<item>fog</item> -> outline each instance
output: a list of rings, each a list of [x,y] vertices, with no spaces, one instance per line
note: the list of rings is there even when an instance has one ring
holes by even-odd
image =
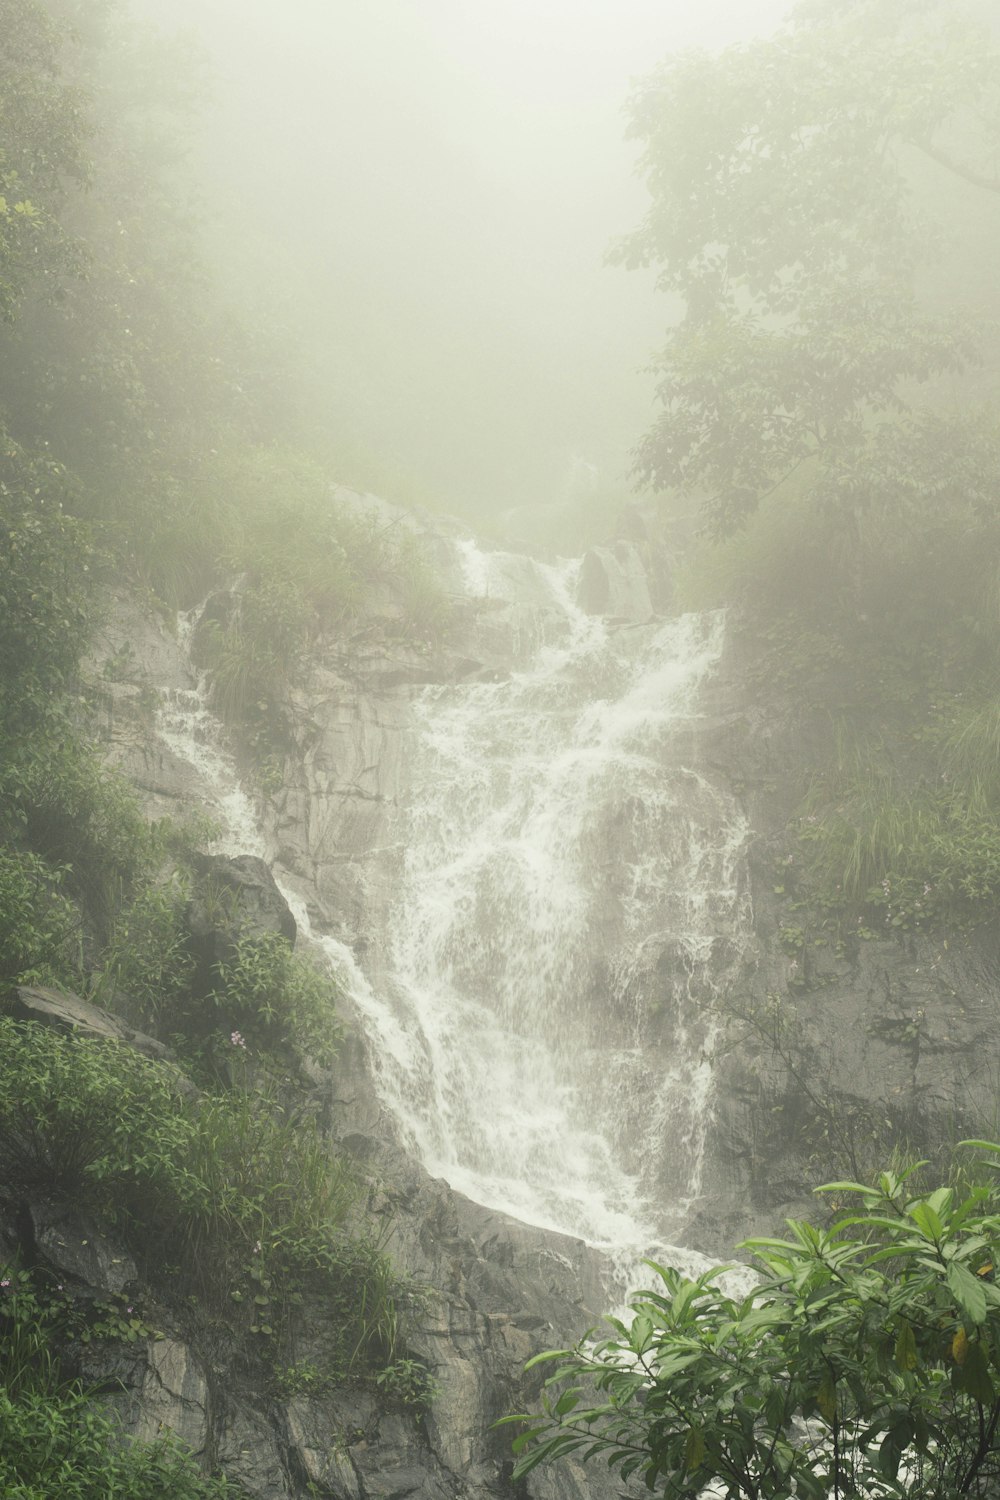
[[[204,180],[217,260],[228,288],[290,347],[305,435],[349,480],[393,495],[470,511],[486,522],[511,507],[548,505],[580,492],[626,492],[630,449],[650,421],[653,383],[644,369],[670,312],[648,275],[605,267],[607,246],[641,219],[646,195],[635,173],[635,149],[625,141],[624,105],[631,83],[667,53],[696,46],[718,47],[774,27],[786,11],[784,0],[707,0],[701,4],[638,0],[510,0],[491,5],[461,0],[296,0],[279,6],[256,0],[146,0],[146,11],[166,33],[186,29],[208,56],[211,98],[194,155]]]

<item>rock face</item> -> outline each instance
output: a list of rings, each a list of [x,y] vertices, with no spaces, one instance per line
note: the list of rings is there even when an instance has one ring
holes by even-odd
[[[405,1387],[276,1397],[255,1388],[252,1375],[219,1362],[205,1343],[164,1315],[157,1339],[142,1339],[112,1357],[93,1345],[80,1353],[80,1374],[87,1384],[108,1389],[129,1430],[144,1437],[172,1429],[195,1453],[263,1500],[303,1500],[318,1493],[334,1500],[398,1500],[409,1495],[505,1500],[514,1495],[509,1433],[491,1431],[496,1419],[533,1401],[541,1378],[523,1374],[524,1361],[543,1348],[569,1344],[599,1322],[607,1302],[604,1259],[580,1241],[524,1226],[472,1203],[426,1173],[393,1143],[358,1040],[347,1037],[336,1076],[324,1082],[332,1128],[371,1184],[371,1211],[386,1222],[387,1246],[399,1271],[420,1292],[407,1333],[407,1355],[427,1368],[434,1393],[425,1411],[407,1403]],[[492,564],[504,587],[457,606],[461,623],[449,648],[430,653],[369,621],[353,639],[320,647],[309,685],[290,694],[285,707],[288,749],[276,789],[255,798],[260,838],[243,851],[203,857],[189,913],[190,937],[204,981],[246,931],[275,931],[294,939],[297,924],[274,881],[272,867],[304,903],[315,927],[362,951],[386,920],[386,872],[400,853],[391,847],[392,815],[407,793],[413,698],[424,683],[502,677],[546,637],[550,602],[533,563],[499,555]],[[153,816],[219,809],[220,790],[210,763],[177,753],[177,735],[162,734],[157,698],[167,702],[166,719],[189,715],[194,739],[205,702],[182,642],[124,600],[95,653],[99,711],[111,761],[132,778]],[[18,1249],[85,1300],[124,1293],[155,1308],[158,1298],[122,1247],[104,1239],[67,1204],[30,1203],[0,1222],[6,1250]],[[605,1473],[568,1464],[536,1476],[517,1490],[547,1500],[576,1500],[620,1491]],[[99,1031],[109,1018],[75,998],[24,992],[21,1015]],[[649,589],[630,554],[631,584],[618,579],[612,607],[624,619],[649,618]],[[444,533],[436,540],[442,566],[457,591],[464,583],[451,539]],[[143,1049],[149,1040],[116,1025],[116,1039]],[[224,622],[234,603],[229,596],[216,602],[212,616]]]
[[[260,1500],[303,1500],[317,1492],[340,1500],[427,1494],[478,1500],[511,1495],[509,1438],[490,1430],[496,1420],[534,1397],[538,1381],[525,1381],[522,1365],[541,1346],[570,1342],[595,1321],[602,1299],[601,1257],[581,1243],[516,1224],[466,1201],[382,1142],[356,1137],[354,1149],[379,1186],[371,1208],[390,1225],[389,1247],[399,1270],[420,1290],[422,1307],[413,1317],[408,1351],[430,1371],[433,1395],[426,1409],[407,1404],[405,1385],[380,1397],[366,1389],[277,1398],[255,1388],[252,1374],[213,1359],[183,1328],[163,1323],[155,1335],[125,1346],[94,1343],[78,1350],[78,1373],[89,1388],[103,1391],[132,1434],[148,1440],[169,1431]],[[72,1300],[89,1303],[122,1294],[143,1303],[146,1320],[154,1321],[155,1289],[144,1284],[128,1252],[67,1203],[31,1202],[0,1221],[1,1248],[49,1275]],[[613,1487],[572,1468],[534,1480],[530,1491],[542,1500],[575,1500],[611,1492]]]
[[[619,541],[612,547],[594,547],[584,555],[577,595],[579,604],[590,613],[633,622],[647,621],[653,614],[647,575],[635,543]]]
[[[774,1226],[785,1211],[813,1212],[802,1186],[842,1172],[852,1152],[861,1171],[901,1137],[923,1152],[955,1130],[977,1135],[991,1128],[1000,1062],[1000,945],[993,935],[953,939],[948,947],[911,937],[789,956],[783,939],[784,833],[810,727],[791,703],[785,716],[764,720],[748,694],[738,655],[732,654],[690,739],[689,764],[707,767],[742,798],[751,826],[750,878],[756,937],[747,957],[719,930],[711,963],[728,984],[728,1012],[711,1057],[716,1115],[706,1141],[701,1198],[690,1209],[688,1243],[725,1259],[742,1234]],[[511,1496],[509,1437],[490,1431],[495,1419],[534,1397],[522,1365],[536,1350],[576,1340],[605,1310],[600,1260],[581,1243],[528,1228],[471,1203],[429,1176],[394,1145],[358,1040],[348,1038],[327,1098],[333,1130],[362,1161],[398,1267],[426,1292],[409,1344],[436,1384],[429,1410],[418,1415],[399,1398],[350,1391],[271,1400],[194,1350],[179,1327],[121,1359],[121,1409],[136,1432],[167,1425],[256,1496],[295,1500],[317,1493],[339,1500],[397,1500],[410,1495],[506,1500]],[[315,927],[362,953],[385,927],[396,846],[393,813],[408,796],[415,692],[426,682],[490,681],[518,668],[550,628],[535,568],[524,560],[493,556],[490,575],[459,608],[461,627],[449,648],[429,653],[368,623],[352,641],[329,642],[318,652],[311,683],[286,703],[289,742],[275,790],[256,797],[267,862],[256,848],[205,866],[232,898],[231,921],[192,911],[207,965],[216,962],[245,916],[292,937],[295,923],[269,872],[270,861],[303,902]],[[190,806],[211,808],[218,791],[154,732],[151,686],[191,696],[197,681],[171,633],[125,604],[106,642],[104,720],[111,758],[134,779],[154,815]],[[619,541],[587,554],[577,596],[583,608],[626,624],[647,621],[669,596],[666,568],[650,564],[650,542],[633,517]],[[89,1293],[132,1287],[128,1258],[52,1205],[29,1205],[28,1223],[6,1229]],[[636,965],[634,999],[648,1009],[680,981],[694,1007],[708,1007],[684,945],[662,941]],[[543,1500],[571,1500],[612,1491],[604,1470],[566,1463],[532,1476],[527,1491]],[[450,587],[465,587],[448,527],[434,541]],[[651,1066],[668,1068],[674,1035],[666,1015],[649,1054]],[[43,1018],[52,999],[23,991],[23,1014]],[[97,1024],[73,1006],[59,1010],[58,1024]]]
[[[105,1038],[129,1045],[144,1055],[162,1060],[169,1056],[169,1049],[160,1042],[130,1027],[117,1017],[71,993],[45,988],[20,986],[15,989],[8,1013],[17,1019],[93,1037]]]
[[[748,865],[754,916],[754,943],[748,969],[733,989],[716,1066],[715,1119],[708,1140],[703,1199],[693,1212],[689,1242],[712,1253],[750,1233],[770,1233],[789,1215],[814,1218],[820,1210],[810,1185],[841,1178],[863,1178],[885,1166],[895,1150],[910,1158],[939,1160],[943,1171],[957,1139],[995,1135],[997,1080],[1000,1075],[1000,942],[995,928],[934,937],[916,932],[822,944],[799,943],[795,851],[785,834],[802,792],[803,768],[814,764],[829,730],[828,716],[778,698],[765,718],[746,685],[745,654],[736,629],[712,691],[711,711],[701,729],[699,755],[741,789],[751,829]]]

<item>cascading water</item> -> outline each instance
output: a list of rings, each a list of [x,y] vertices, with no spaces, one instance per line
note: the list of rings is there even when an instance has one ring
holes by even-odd
[[[711,1080],[712,1023],[692,998],[693,975],[706,993],[712,950],[721,931],[731,937],[745,926],[738,866],[746,828],[730,799],[676,757],[696,715],[699,690],[721,652],[722,616],[686,616],[643,629],[613,629],[572,602],[577,564],[533,565],[536,587],[549,601],[542,641],[531,663],[505,680],[427,689],[417,705],[411,795],[401,839],[407,851],[388,937],[388,973],[362,1006],[374,1037],[392,1036],[392,1047],[373,1046],[380,1087],[409,1144],[431,1171],[475,1199],[536,1224],[580,1236],[628,1263],[659,1250],[698,1186]],[[670,1007],[670,1057],[653,1045],[641,978],[645,953],[667,947],[677,974],[659,978],[658,1003]],[[502,554],[484,554],[466,544],[465,557],[469,590],[485,596],[508,576]],[[673,1201],[653,1204],[665,1188]]]
[[[640,1256],[659,1256],[698,1187],[711,1088],[713,968],[721,934],[729,954],[747,925],[739,868],[745,828],[732,800],[688,763],[700,692],[722,648],[722,616],[685,616],[648,626],[616,629],[573,603],[576,564],[549,566],[481,552],[469,542],[462,547],[467,586],[473,597],[502,595],[514,573],[529,574],[534,643],[522,667],[503,680],[427,688],[415,702],[408,806],[400,814],[401,861],[378,969],[364,976],[349,949],[330,937],[318,938],[365,1027],[379,1092],[406,1143],[433,1173],[487,1206],[606,1248],[628,1280]],[[164,741],[198,769],[226,827],[220,845],[228,852],[269,853],[201,690],[171,697],[160,718]],[[310,934],[306,907],[275,869],[303,933]],[[671,1250],[672,1261],[704,1268],[699,1256]]]

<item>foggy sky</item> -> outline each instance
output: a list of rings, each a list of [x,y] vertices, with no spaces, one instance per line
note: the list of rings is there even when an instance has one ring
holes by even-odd
[[[652,291],[650,276],[602,266],[608,244],[642,218],[645,195],[634,174],[635,149],[622,140],[628,85],[667,53],[698,45],[717,47],[772,28],[787,12],[786,0],[397,0],[141,0],[164,29],[191,28],[211,54],[215,99],[202,152],[227,280],[295,335],[318,426],[345,455],[367,454],[413,489],[452,507],[486,510],[559,498],[583,462],[598,467],[603,482],[622,484],[631,448],[652,415],[652,378],[641,369],[656,349],[670,309]]]

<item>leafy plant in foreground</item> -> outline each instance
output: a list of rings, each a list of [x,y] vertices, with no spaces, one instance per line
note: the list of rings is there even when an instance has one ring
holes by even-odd
[[[35,1393],[15,1401],[0,1387],[0,1491],[11,1500],[94,1500],[98,1496],[119,1497],[123,1500],[234,1500],[240,1492],[221,1479],[209,1478],[201,1473],[194,1458],[175,1441],[165,1437],[149,1443],[125,1439],[114,1419],[74,1391],[57,1399]]]
[[[636,1293],[631,1324],[611,1319],[612,1336],[540,1355],[528,1366],[554,1365],[543,1387],[541,1412],[506,1418],[527,1428],[515,1441],[515,1478],[571,1452],[587,1460],[600,1455],[624,1477],[637,1473],[667,1497],[696,1497],[712,1481],[729,1500],[763,1500],[767,1497],[926,1496],[939,1500],[993,1494],[1000,1472],[1000,1290],[993,1283],[996,1252],[1000,1249],[1000,1199],[992,1188],[974,1187],[964,1196],[949,1186],[915,1194],[912,1169],[881,1174],[875,1187],[840,1181],[819,1189],[832,1203],[859,1202],[825,1229],[789,1220],[790,1238],[748,1240],[760,1278],[749,1295],[731,1295],[721,1288],[718,1269],[691,1281],[673,1269],[654,1265],[659,1288]],[[995,1164],[1000,1145],[971,1142],[989,1152]]]

